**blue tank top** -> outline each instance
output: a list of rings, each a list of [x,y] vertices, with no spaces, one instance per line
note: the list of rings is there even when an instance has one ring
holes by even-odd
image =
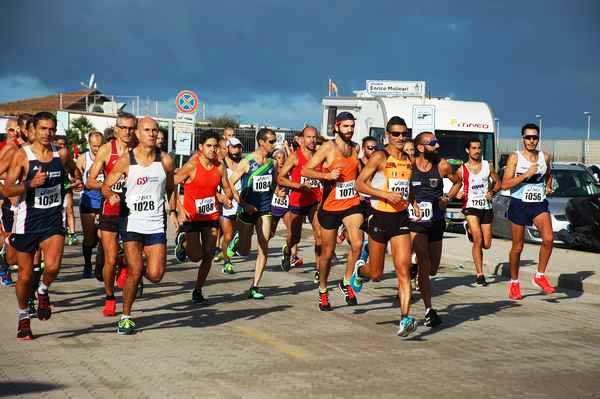
[[[82,206],[89,209],[95,209],[99,210],[102,206],[103,197],[100,190],[93,190],[84,188],[81,195],[80,204]],[[86,162],[85,169],[83,173],[83,181],[84,185],[87,183],[89,172],[94,161],[95,160],[91,158],[90,151],[88,151],[84,154]],[[102,171],[98,174],[97,179],[99,181],[104,181],[104,176]]]
[[[275,186],[275,171],[273,159],[267,158],[263,164],[258,164],[251,153],[246,158],[249,163],[249,169],[247,173],[242,176],[241,183],[242,188],[240,194],[242,199],[256,208],[258,212],[270,212],[271,208],[271,203]]]
[[[443,219],[444,213],[439,206],[439,200],[443,195],[443,179],[440,174],[438,167],[439,163],[434,163],[429,171],[425,172],[420,171],[416,166],[412,169],[411,182],[411,190],[414,194],[416,200],[421,210],[422,216],[420,222],[426,223]]]
[[[15,234],[26,234],[46,231],[50,229],[59,229],[63,227],[62,215],[64,194],[65,192],[63,183],[66,176],[67,175],[60,159],[60,156],[56,148],[52,147],[53,158],[48,162],[42,162],[37,159],[30,146],[23,147],[29,162],[28,172],[25,181],[31,180],[39,170],[47,172],[47,178],[43,185],[39,187],[31,189],[22,194],[19,200],[15,214]]]

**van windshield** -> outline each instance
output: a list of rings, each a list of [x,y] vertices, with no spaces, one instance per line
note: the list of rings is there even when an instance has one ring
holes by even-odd
[[[465,151],[465,146],[469,139],[475,137],[480,138],[482,145],[482,158],[485,160],[495,162],[495,157],[494,138],[493,133],[469,132],[459,131],[435,130],[436,136],[440,142],[440,155],[444,158],[456,169],[467,159],[467,155]]]

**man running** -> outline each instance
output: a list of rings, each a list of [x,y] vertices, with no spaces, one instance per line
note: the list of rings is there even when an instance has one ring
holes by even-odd
[[[184,184],[184,190],[183,209],[185,222],[179,227],[178,217],[172,218],[176,227],[185,234],[185,238],[180,245],[192,262],[201,262],[197,276],[196,284],[192,294],[192,300],[195,304],[204,302],[202,288],[212,265],[217,239],[217,233],[221,205],[217,199],[217,189],[221,187],[227,200],[224,207],[231,206],[232,193],[227,176],[225,165],[218,160],[219,135],[214,132],[206,131],[199,138],[199,150],[196,157],[191,158],[183,167],[179,169],[174,178],[175,185]]]
[[[235,254],[234,248],[238,239],[234,239],[234,235],[237,231],[236,224],[236,220],[238,209],[238,202],[232,199],[230,208],[223,207],[221,212],[220,223],[222,234],[221,250],[223,257],[223,273],[230,274],[234,273],[233,265],[231,259]],[[239,139],[233,137],[227,141],[227,150],[224,162],[227,169],[227,176],[229,180],[242,158],[243,145]],[[241,183],[239,180],[235,186],[231,188],[237,192],[241,191]],[[218,194],[221,203],[225,202],[225,198],[221,198]]]
[[[487,286],[483,268],[483,249],[489,249],[492,241],[492,228],[491,224],[493,220],[492,198],[499,189],[500,183],[492,165],[487,161],[481,159],[481,141],[476,137],[468,140],[465,149],[468,155],[468,160],[458,169],[456,176],[463,186],[462,190],[457,193],[449,192],[449,197],[456,196],[463,199],[463,213],[466,219],[464,226],[468,237],[473,242],[472,255],[476,271],[476,277],[475,284],[479,286]]]
[[[4,189],[4,195],[8,197],[20,196],[16,213],[14,234],[10,238],[11,245],[16,249],[19,274],[16,289],[18,304],[18,321],[17,338],[25,340],[33,339],[30,323],[28,304],[32,288],[33,267],[35,252],[39,248],[44,252],[45,266],[41,280],[37,289],[38,309],[37,314],[39,320],[48,320],[51,316],[51,307],[48,289],[57,276],[60,268],[64,247],[65,232],[62,219],[62,204],[64,197],[63,182],[68,173],[75,177],[72,187],[79,190],[82,185],[79,172],[68,151],[64,149],[59,152],[51,145],[56,128],[55,116],[46,112],[40,112],[33,117],[33,134],[30,138],[31,144],[20,149],[13,158]]]
[[[388,122],[386,128],[387,145],[384,150],[374,153],[362,170],[357,180],[357,190],[368,195],[370,199],[371,213],[368,223],[369,247],[369,262],[357,261],[351,280],[352,287],[358,292],[362,289],[363,280],[379,280],[383,273],[386,249],[389,242],[391,246],[391,252],[398,282],[401,313],[398,335],[407,336],[418,328],[414,317],[410,316],[410,302],[411,296],[410,273],[411,242],[409,226],[408,204],[412,202],[416,218],[420,218],[420,211],[410,192],[410,181],[412,170],[411,160],[403,151],[404,140],[409,133],[404,119],[394,116]]]
[[[128,213],[124,223],[124,238],[125,254],[129,269],[123,292],[124,302],[122,315],[117,326],[117,334],[128,335],[135,332],[135,324],[131,318],[131,312],[139,282],[143,276],[154,283],[160,282],[165,272],[166,258],[166,234],[165,195],[169,198],[170,204],[175,206],[175,199],[172,195],[174,190],[174,162],[170,155],[157,149],[155,144],[159,129],[155,119],[144,117],[137,124],[136,135],[138,144],[117,161],[102,186],[102,192],[107,201],[114,205],[120,201],[119,192],[114,191],[115,186],[124,175],[127,180],[125,187],[125,201]]]
[[[289,270],[291,266],[291,249],[299,243],[301,238],[302,225],[306,217],[312,225],[314,241],[315,261],[317,268],[315,275],[318,283],[318,268],[321,249],[321,241],[320,228],[317,218],[318,205],[322,197],[322,187],[319,180],[302,176],[302,169],[315,153],[317,130],[311,126],[306,126],[302,131],[300,140],[298,140],[299,146],[296,150],[292,152],[278,174],[278,184],[291,190],[289,197],[289,209],[290,227],[287,234],[286,243],[283,249],[283,257],[281,265],[283,270]]]
[[[553,249],[553,230],[546,196],[552,194],[551,160],[549,155],[537,149],[539,142],[539,127],[531,123],[522,126],[523,151],[517,151],[509,156],[503,177],[502,189],[511,189],[511,197],[507,217],[512,223],[512,245],[509,256],[511,276],[511,280],[509,284],[509,298],[519,300],[523,298],[520,288],[519,278],[519,265],[524,243],[524,232],[525,226],[535,225],[543,241],[540,247],[537,272],[532,280],[532,284],[548,294],[555,293],[555,289],[544,275]]]
[[[275,178],[277,170],[272,155],[277,136],[271,129],[263,128],[258,131],[256,139],[257,145],[256,150],[242,159],[230,179],[231,186],[235,186],[237,182],[241,180],[242,190],[238,193],[233,192],[241,208],[238,214],[239,232],[238,253],[243,256],[247,256],[250,250],[252,234],[256,229],[258,248],[253,282],[248,292],[248,297],[252,299],[264,299],[264,293],[260,291],[259,284],[267,261],[271,224],[271,203],[274,190],[276,185]]]
[[[443,322],[432,306],[432,297],[430,276],[435,276],[439,268],[442,250],[442,241],[445,228],[445,211],[449,198],[443,194],[443,178],[449,178],[453,183],[453,193],[457,190],[456,186],[460,187],[460,183],[452,171],[451,165],[444,159],[439,156],[440,143],[432,132],[421,132],[414,140],[417,153],[411,179],[411,188],[421,212],[421,220],[414,214],[410,226],[413,248],[417,256],[419,289],[426,309],[424,326],[435,327]]]
[[[103,262],[97,262],[97,266],[103,268],[96,271],[96,278],[104,282],[105,294],[105,303],[102,313],[105,317],[116,316],[116,299],[114,295],[115,272],[120,248],[119,243],[119,236],[122,231],[122,221],[124,214],[124,208],[122,211],[122,194],[125,183],[125,178],[121,176],[110,191],[111,197],[105,197],[100,218],[99,229],[101,233],[101,252],[103,256]],[[134,115],[127,113],[122,113],[117,117],[114,138],[100,148],[89,171],[86,187],[90,189],[101,189],[105,178],[110,172],[121,156],[127,153],[135,138],[134,133],[138,122]],[[125,273],[127,269],[123,269],[119,273]],[[120,281],[124,281],[123,276]]]
[[[350,244],[344,276],[338,286],[344,297],[347,304],[352,306],[358,304],[355,293],[349,282],[352,275],[355,263],[359,257],[362,245],[362,234],[360,227],[363,221],[360,205],[360,199],[355,187],[355,183],[359,170],[358,152],[354,144],[351,140],[354,132],[355,118],[350,112],[341,112],[336,118],[334,129],[337,135],[336,139],[324,143],[305,165],[300,174],[309,178],[322,180],[323,184],[323,195],[321,205],[317,214],[319,223],[321,227],[321,255],[319,259],[319,307],[323,312],[332,310],[329,300],[327,284],[331,265],[331,258],[335,249],[338,228],[343,224],[346,228]]]
[[[71,187],[71,182],[68,176],[67,176],[64,182],[65,198],[63,206],[64,208],[64,214],[63,218],[65,222],[67,230],[66,241],[65,239],[66,245],[77,245],[78,241],[75,234],[75,221],[73,201],[73,191]],[[68,152],[68,143],[67,138],[64,134],[60,136],[55,136],[54,146],[59,150],[66,149]]]
[[[85,186],[80,198],[80,217],[83,233],[82,251],[84,258],[84,263],[83,278],[92,278],[92,252],[98,242],[96,219],[101,212],[102,204],[102,195],[100,189],[89,189]],[[89,172],[103,143],[103,134],[95,130],[88,135],[88,140],[89,150],[76,160],[76,164],[83,178],[84,185],[86,185],[89,178]]]

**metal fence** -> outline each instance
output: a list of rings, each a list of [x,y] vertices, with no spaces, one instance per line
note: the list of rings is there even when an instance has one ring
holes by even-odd
[[[553,156],[554,161],[565,162],[583,162],[587,164],[594,164],[600,163],[600,140],[578,140],[546,139],[542,139],[541,146],[542,149]],[[498,151],[500,155],[513,152],[522,148],[522,142],[521,138],[501,138],[498,142]]]
[[[248,153],[254,151],[256,147],[256,136],[260,128],[235,128],[235,137],[239,139],[242,143],[244,153]],[[278,138],[278,143],[286,140],[290,145],[293,141],[294,135],[301,130],[291,130],[273,129]],[[223,134],[223,128],[197,128],[195,135],[195,143],[198,143],[199,136],[206,131],[214,131],[221,135]]]

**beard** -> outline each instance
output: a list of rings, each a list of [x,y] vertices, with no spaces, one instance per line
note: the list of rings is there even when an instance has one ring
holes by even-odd
[[[441,158],[438,152],[427,152],[427,150],[424,154],[424,157],[429,161],[432,163],[436,163],[439,162],[440,158]]]
[[[237,163],[241,161],[242,155],[243,154],[240,153],[236,154],[230,154],[230,158],[235,162]]]

